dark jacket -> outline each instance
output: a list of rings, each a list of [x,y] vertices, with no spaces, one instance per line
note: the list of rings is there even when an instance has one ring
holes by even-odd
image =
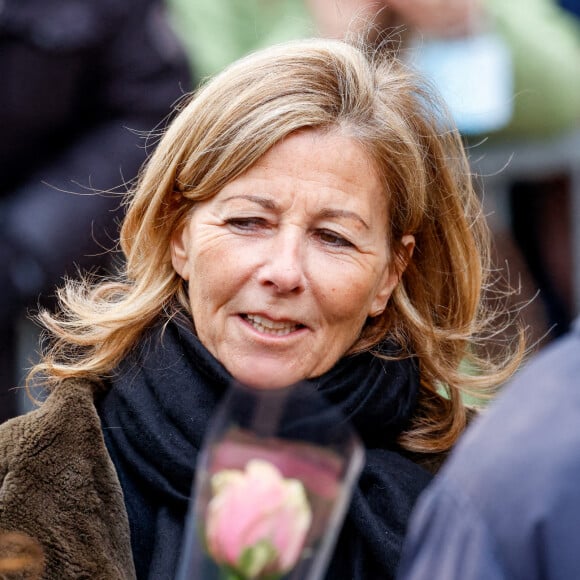
[[[420,498],[411,521],[399,575],[399,580],[572,580],[580,576],[580,322],[576,322],[575,330],[567,337],[549,347],[525,368],[489,411],[470,428],[435,482]]]
[[[5,0],[0,11],[0,124],[3,128],[0,143],[0,193],[3,240],[37,263],[46,282],[53,284],[73,262],[99,249],[91,235],[102,226],[113,226],[112,210],[119,206],[119,199],[112,195],[87,195],[95,190],[106,191],[121,187],[135,176],[146,156],[145,139],[135,132],[152,130],[169,115],[172,105],[191,85],[188,63],[169,27],[160,2],[155,0]],[[112,242],[100,234],[99,241],[111,248]],[[94,255],[84,260],[94,263]]]

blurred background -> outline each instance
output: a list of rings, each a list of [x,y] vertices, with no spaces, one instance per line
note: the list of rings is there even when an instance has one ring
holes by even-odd
[[[234,60],[260,47],[306,36],[340,37],[372,28],[370,39],[378,45],[400,43],[400,56],[424,73],[443,95],[466,143],[474,176],[495,239],[495,274],[515,288],[511,306],[519,309],[537,350],[564,332],[580,309],[580,0],[260,0],[3,0],[0,4],[0,120],[3,131],[0,146],[0,253],[4,266],[0,275],[2,298],[0,310],[0,422],[31,407],[22,389],[23,378],[35,355],[38,332],[27,316],[42,306],[50,307],[64,276],[75,276],[78,270],[104,273],[114,268],[121,196],[132,183],[179,99]]]

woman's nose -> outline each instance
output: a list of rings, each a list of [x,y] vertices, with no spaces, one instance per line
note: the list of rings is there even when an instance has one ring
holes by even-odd
[[[295,293],[301,292],[305,286],[304,252],[305,253],[304,243],[301,237],[301,233],[297,231],[284,232],[279,231],[271,239],[264,262],[259,274],[259,283],[270,287],[280,294]]]

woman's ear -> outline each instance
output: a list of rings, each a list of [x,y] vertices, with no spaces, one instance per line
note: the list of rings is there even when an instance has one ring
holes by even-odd
[[[184,280],[189,280],[189,269],[187,268],[189,253],[189,240],[187,223],[180,226],[174,231],[170,241],[170,248],[172,263],[173,267],[179,276]]]
[[[403,264],[396,264],[400,267],[396,269],[392,263],[385,271],[384,276],[373,301],[369,313],[370,318],[380,315],[386,308],[389,298],[397,285],[412,256],[415,245],[415,237],[409,234],[402,237],[401,242],[404,248]]]
[[[404,261],[404,265],[403,269],[399,273],[399,277],[402,275],[407,266],[407,265],[411,258],[413,254],[415,246],[415,238],[412,234],[407,234],[402,237],[401,242],[406,252],[406,256]]]

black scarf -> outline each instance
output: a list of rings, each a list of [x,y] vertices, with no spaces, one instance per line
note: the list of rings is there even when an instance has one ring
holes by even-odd
[[[139,579],[171,579],[175,575],[196,460],[208,420],[232,379],[228,372],[200,343],[185,317],[150,329],[135,350],[121,364],[107,392],[97,403],[103,426],[105,441],[120,478],[130,522],[133,554]],[[367,353],[342,358],[333,369],[310,382],[353,423],[366,446],[366,461],[326,578],[366,580],[394,578],[409,514],[419,494],[430,480],[430,474],[396,452],[395,438],[406,425],[414,409],[418,391],[418,371],[413,360],[385,361]]]

